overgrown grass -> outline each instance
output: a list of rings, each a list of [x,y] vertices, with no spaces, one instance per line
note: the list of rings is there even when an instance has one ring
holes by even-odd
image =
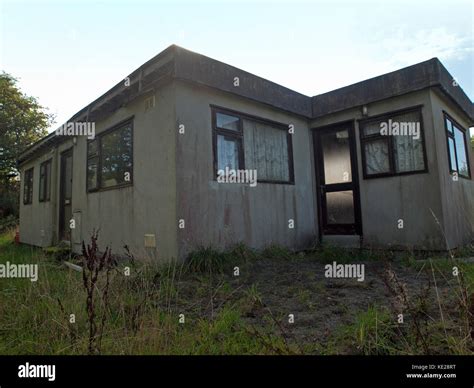
[[[179,297],[178,284],[182,271],[181,266],[171,263],[157,267],[142,265],[131,266],[124,263],[113,271],[109,295],[110,304],[102,344],[102,354],[271,354],[273,349],[249,332],[240,318],[240,311],[234,306],[225,305],[216,312],[212,319],[200,317],[188,311],[184,312],[184,323],[180,323],[180,313],[173,308],[174,302]],[[46,255],[41,249],[13,243],[13,233],[0,235],[0,263],[39,264],[39,275],[37,283],[26,279],[0,279],[0,354],[85,354],[87,350],[87,319],[81,273],[68,269],[50,255]],[[217,262],[211,260],[197,265],[191,269],[206,271]],[[270,335],[272,344],[282,342],[276,336]],[[124,276],[127,265],[131,270],[130,276]],[[75,323],[71,323],[71,314],[74,314]],[[212,256],[212,251],[205,251]],[[246,254],[240,249],[241,255]]]
[[[204,247],[191,254],[186,263],[167,262],[158,266],[137,261],[121,262],[111,273],[107,319],[101,346],[101,354],[289,354],[308,353],[331,354],[412,354],[423,352],[416,339],[407,316],[405,326],[397,324],[395,312],[388,307],[372,305],[365,311],[352,311],[350,306],[339,306],[352,315],[351,323],[336,325],[325,341],[298,343],[290,326],[285,323],[290,312],[283,309],[274,312],[266,305],[269,287],[254,281],[248,284],[232,275],[234,266],[239,265],[242,273],[253,276],[253,264],[273,262],[276,266],[291,263],[296,267],[307,262],[323,263],[334,261],[339,263],[359,261],[366,262],[381,259],[381,252],[337,249],[325,246],[304,253],[296,253],[274,244],[259,252],[239,244],[225,251]],[[56,257],[55,251],[47,253],[41,249],[13,243],[14,230],[0,235],[0,263],[39,264],[39,277],[37,283],[26,279],[0,279],[0,354],[86,354],[88,343],[86,303],[81,274],[64,266]],[[423,329],[427,339],[430,352],[444,354],[472,354],[472,345],[466,336],[460,308],[454,306],[452,298],[442,302],[441,307],[446,310],[444,323],[438,316],[431,316]],[[328,292],[341,292],[324,287],[324,283],[318,283],[309,288],[297,283],[288,285],[289,297],[294,295],[295,301],[316,317],[319,312],[318,307],[327,300]],[[440,260],[434,263],[434,273],[441,279],[445,277],[456,287],[455,279],[449,276],[453,262]],[[459,263],[462,275],[471,291],[474,284],[474,264]],[[406,260],[408,271],[433,271],[423,262]],[[425,308],[422,300],[412,308],[421,314]],[[391,260],[391,254],[386,252],[384,259]],[[298,327],[299,316],[297,311],[295,327]],[[263,279],[271,285],[274,278]],[[71,323],[71,313],[76,319]]]

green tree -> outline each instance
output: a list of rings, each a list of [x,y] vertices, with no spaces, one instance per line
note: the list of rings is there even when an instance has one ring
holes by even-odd
[[[0,214],[5,211],[5,207],[10,207],[10,204],[12,196],[17,197],[18,186],[17,181],[18,171],[16,167],[16,163],[19,156],[25,149],[48,133],[46,129],[55,121],[53,115],[47,113],[45,108],[40,105],[35,98],[24,94],[17,86],[17,80],[3,71],[0,75]],[[4,198],[9,198],[7,205],[3,200]]]

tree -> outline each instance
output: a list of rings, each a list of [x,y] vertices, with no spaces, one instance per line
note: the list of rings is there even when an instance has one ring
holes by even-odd
[[[0,216],[6,205],[3,203],[2,198],[11,198],[12,194],[17,196],[18,187],[17,180],[18,172],[16,164],[19,155],[27,148],[46,134],[46,130],[54,121],[53,115],[46,113],[46,109],[39,104],[35,98],[24,94],[17,86],[17,80],[3,71],[0,75]]]
[[[17,175],[16,165],[16,161],[21,153],[32,144],[41,138],[46,135],[46,130],[53,122],[53,116],[45,112],[45,108],[39,105],[36,99],[21,92],[17,86],[17,80],[7,73],[3,72],[0,76],[0,179]]]

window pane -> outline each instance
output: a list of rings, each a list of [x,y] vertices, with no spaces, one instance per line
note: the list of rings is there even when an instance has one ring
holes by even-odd
[[[411,136],[393,136],[395,167],[396,172],[400,172],[419,171],[424,170],[425,167],[423,149],[423,145],[421,137],[418,140]]]
[[[450,137],[448,137],[449,148],[450,164],[450,170],[453,171],[457,171],[457,167],[455,151],[455,146],[454,139]]]
[[[240,130],[239,125],[239,117],[237,117],[221,113],[216,113],[216,123],[217,127],[221,128],[235,131],[239,131]]]
[[[391,123],[392,135],[392,140],[395,164],[394,168],[396,173],[424,170],[424,154],[421,129],[421,113],[419,110],[395,115],[386,123]]]
[[[44,201],[45,199],[45,169],[46,165],[44,164],[43,163],[40,167],[40,171],[39,188],[39,199],[40,201]]]
[[[73,156],[69,155],[64,158],[64,194],[63,194],[65,199],[71,199],[72,197],[72,157]]]
[[[51,163],[49,160],[48,162],[41,164],[40,169],[39,192],[39,200],[42,201],[48,201],[50,198],[50,193],[51,171]]]
[[[352,182],[351,163],[350,154],[349,135],[348,130],[342,130],[340,131],[327,133],[322,135],[321,137],[323,156],[325,179],[325,184],[331,184],[348,182]]]
[[[98,149],[98,141],[96,138],[95,140],[89,141],[88,144],[88,157],[97,155]]]
[[[386,173],[390,172],[390,168],[388,146],[388,140],[383,139],[379,140],[365,141],[364,148],[366,163],[366,172],[368,175]]]
[[[246,165],[246,169],[256,169],[258,180],[263,180],[285,182],[290,182],[290,176],[287,131],[274,126],[250,120],[243,120],[244,134],[244,145]]]
[[[45,200],[50,200],[51,182],[51,169],[52,163],[50,162],[49,161],[46,165],[46,179],[45,186],[46,184],[45,196]]]
[[[326,193],[327,219],[327,224],[353,224],[355,221],[354,215],[353,192],[351,191],[343,191],[339,192],[332,192]]]
[[[464,133],[458,128],[454,125],[454,130],[455,142],[459,174],[467,177],[469,174],[467,156],[465,145],[464,137]]]
[[[378,121],[372,121],[374,122],[370,122],[363,124],[363,135],[365,136],[376,135],[380,134],[381,128],[380,123],[382,122]]]
[[[132,129],[130,124],[105,135],[101,138],[101,160],[102,164],[101,175],[101,187],[105,188],[114,186],[131,181],[132,171]],[[128,180],[125,178],[127,177],[131,178]]]
[[[239,169],[239,139],[234,139],[220,135],[217,135],[217,155],[218,153],[217,168],[219,170],[225,170],[227,166],[227,168],[236,170]]]
[[[98,157],[96,157],[88,160],[87,167],[87,189],[90,190],[94,190],[98,188]]]
[[[453,131],[452,122],[446,117],[445,116],[446,125],[446,129],[450,132],[452,133]]]
[[[24,179],[25,179],[24,186],[24,199],[23,197],[24,204],[30,204],[32,203],[33,193],[33,168],[26,171],[25,170]]]
[[[24,186],[23,199],[23,203],[26,204],[28,203],[28,199],[29,183],[28,181],[29,177],[29,171],[25,171],[24,176]]]

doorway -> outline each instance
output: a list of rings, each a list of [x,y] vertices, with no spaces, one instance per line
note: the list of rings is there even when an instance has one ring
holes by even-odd
[[[362,231],[358,175],[354,127],[354,121],[350,121],[329,126],[313,129],[316,180],[320,238],[324,235],[362,235]]]
[[[61,153],[60,162],[60,191],[59,214],[59,237],[60,241],[71,241],[71,230],[69,227],[69,223],[72,217],[72,185],[73,173],[72,175],[73,152],[72,148]]]

